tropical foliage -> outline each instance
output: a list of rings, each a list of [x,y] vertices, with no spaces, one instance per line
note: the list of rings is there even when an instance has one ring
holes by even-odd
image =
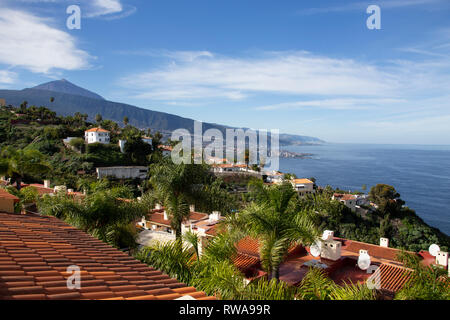
[[[126,199],[131,195],[130,189],[125,187],[117,187],[104,190],[98,189],[82,198],[71,198],[64,194],[58,194],[55,196],[45,196],[39,200],[38,205],[39,211],[45,215],[50,215],[66,221],[76,227],[87,232],[101,240],[119,248],[136,248],[136,242],[137,232],[134,225],[137,219],[143,216],[147,212],[147,208],[141,203],[135,200],[130,200]]]
[[[11,147],[7,147],[0,153],[0,174],[11,178],[11,182],[16,184],[16,188],[20,190],[23,179],[27,174],[30,175],[43,173],[50,170],[49,164],[47,163],[44,155],[37,150],[33,149],[27,149],[19,150]]]
[[[414,255],[405,252],[399,255],[399,260],[403,262],[405,266],[411,268],[413,271],[410,280],[404,285],[403,289],[396,294],[395,298],[398,300],[450,300],[450,281],[447,275],[447,271],[443,268],[438,266],[427,266],[421,263],[420,259],[415,255]]]
[[[337,285],[334,281],[329,278],[321,268],[311,268],[310,269],[300,284],[297,296],[297,299],[304,300],[373,300],[377,299],[377,291],[370,289],[364,284],[354,284],[350,282],[346,282],[341,285]]]
[[[289,249],[296,244],[311,244],[318,238],[318,232],[316,227],[311,220],[311,213],[296,206],[295,198],[296,194],[289,182],[284,185],[268,187],[260,185],[255,185],[253,190],[255,201],[247,206],[242,212],[227,219],[227,223],[232,231],[242,236],[248,236],[259,241],[260,245],[260,256],[263,268],[270,274],[273,279],[279,280],[279,267],[287,255]]]

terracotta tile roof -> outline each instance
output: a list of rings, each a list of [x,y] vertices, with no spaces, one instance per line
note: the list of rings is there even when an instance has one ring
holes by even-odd
[[[195,288],[187,286],[155,269],[151,268],[128,255],[53,217],[49,217],[29,215],[16,215],[0,213],[0,299],[40,299],[44,300],[63,299],[150,299],[154,300],[173,299],[188,295],[198,299],[211,299],[202,292],[197,292]],[[67,266],[76,265],[81,268],[81,289],[69,290],[66,285],[68,277]]]
[[[17,203],[18,202],[21,200],[17,197],[11,194],[4,189],[0,188],[0,198],[12,200]]]
[[[259,248],[260,246],[258,240],[252,238],[247,236],[242,239],[238,242],[236,246],[237,250],[238,253],[247,255],[259,258]],[[295,245],[288,249],[288,254],[292,254],[296,252],[299,248],[299,246]]]
[[[313,182],[311,180],[307,179],[294,179],[291,181],[295,184],[313,184]]]
[[[205,234],[211,236],[216,236],[218,232],[217,228],[218,228],[220,222],[223,221],[223,218],[219,218],[221,219],[217,221],[211,221],[208,219],[199,220],[199,221],[193,223],[192,226],[193,229],[203,229]]]
[[[257,265],[260,262],[259,258],[252,256],[240,253],[237,253],[232,259],[233,264],[241,271],[245,271],[250,268]]]
[[[170,227],[171,225],[170,219],[168,220],[164,219],[164,208],[160,209],[155,209],[151,211],[151,213],[147,215],[147,220],[154,223],[165,226]],[[191,211],[190,216],[190,220],[193,222],[208,219],[209,215],[205,213],[195,212]]]
[[[380,275],[381,289],[386,290],[392,292],[396,292],[400,290],[411,277],[412,271],[403,267],[386,264],[382,264],[379,269]]]
[[[360,242],[352,240],[341,239],[336,237],[335,240],[339,240],[343,242],[342,249],[351,253],[359,255],[359,250],[363,249],[368,251],[368,254],[372,257],[383,260],[388,260],[394,262],[398,262],[397,255],[402,251],[394,248],[382,247],[377,245]]]
[[[173,149],[173,147],[164,145],[159,145],[158,148],[165,151],[172,151]]]
[[[32,187],[36,188],[37,191],[40,196],[44,195],[45,194],[52,194],[54,193],[54,189],[50,188],[46,188],[44,185],[40,184],[26,184],[28,185],[23,185],[23,188],[30,187]]]
[[[258,241],[249,237],[245,237],[238,242],[236,246],[238,253],[240,253],[248,255],[259,258],[259,245]]]
[[[351,194],[339,194],[335,193],[334,196],[336,198],[340,200],[349,201],[347,200],[352,200],[356,199],[356,196]]]
[[[435,264],[436,258],[429,253],[429,251],[420,250],[418,254],[421,259],[422,259],[422,263],[429,266],[430,265]]]
[[[85,131],[88,132],[98,132],[109,133],[109,131],[101,128],[92,128]]]

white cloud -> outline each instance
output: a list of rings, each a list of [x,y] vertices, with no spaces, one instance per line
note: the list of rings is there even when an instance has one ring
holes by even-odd
[[[118,13],[122,11],[123,7],[120,1],[118,0],[91,0],[90,2],[91,9],[89,13],[88,12],[87,17],[94,17],[98,16]]]
[[[297,109],[310,107],[315,108],[319,108],[339,110],[356,110],[367,109],[377,107],[381,105],[391,105],[395,104],[404,103],[408,101],[404,99],[378,99],[344,98],[339,99],[326,99],[316,100],[298,101],[283,103],[262,106],[254,108],[257,110],[262,110]]]
[[[445,3],[446,0],[377,0],[373,1],[367,1],[353,2],[337,6],[323,7],[307,8],[296,12],[300,15],[310,15],[327,13],[331,13],[344,12],[358,10],[364,11],[369,5],[374,4],[380,6],[381,9],[391,9],[427,5],[427,6],[439,3]]]
[[[25,68],[33,72],[44,73],[50,73],[53,69],[70,70],[82,69],[89,66],[88,61],[90,57],[88,53],[77,48],[75,39],[67,33],[50,26],[50,20],[41,18],[26,12],[18,10],[5,8],[0,8],[0,37],[1,41],[0,52],[0,63],[6,64],[10,66],[16,66]]]
[[[199,54],[195,51],[191,54],[174,52],[171,56],[175,59],[160,68],[127,76],[121,80],[121,84],[129,88],[137,89],[139,97],[158,99],[201,99],[207,97],[229,97],[229,99],[242,99],[256,93],[264,93],[298,95],[338,95],[375,96],[388,92],[395,95],[395,91],[399,86],[399,79],[393,74],[369,64],[360,63],[350,59],[336,59],[313,55],[306,52],[290,51],[263,53],[255,57],[239,58],[224,57],[209,53]]]
[[[31,4],[49,4],[66,7],[73,4],[80,5],[82,12],[83,17],[88,18],[95,18],[100,17],[107,20],[118,19],[124,18],[129,16],[137,11],[136,7],[129,5],[123,4],[123,0],[80,0],[76,1],[70,0],[0,0],[0,2],[3,1],[8,2],[12,4],[19,2]]]
[[[17,79],[17,73],[5,70],[0,70],[0,84],[10,84],[14,83]]]

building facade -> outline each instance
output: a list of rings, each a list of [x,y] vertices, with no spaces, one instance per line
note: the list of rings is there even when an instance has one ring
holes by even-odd
[[[291,183],[296,191],[301,195],[304,195],[314,193],[314,182],[308,179],[293,179],[292,178]]]
[[[86,131],[85,132],[85,137],[86,143],[90,144],[95,143],[109,144],[110,142],[110,132],[104,129],[100,128],[93,128]]]
[[[121,167],[102,167],[96,168],[97,176],[98,179],[109,177],[113,177],[119,179],[146,179],[148,174],[148,167],[142,166],[125,166]]]

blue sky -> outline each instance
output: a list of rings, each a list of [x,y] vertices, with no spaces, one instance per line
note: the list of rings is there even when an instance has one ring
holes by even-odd
[[[331,142],[441,144],[450,144],[450,0],[375,0],[367,1],[343,0],[289,1],[261,0],[233,1],[202,0],[184,1],[160,0],[0,0],[0,88],[20,89],[56,79],[64,78],[112,100],[210,122],[261,129],[278,129],[282,132],[315,136]],[[66,8],[73,4],[81,6],[82,14],[81,30],[69,30],[66,26]],[[366,7],[375,3],[381,7],[381,30],[368,30]]]

